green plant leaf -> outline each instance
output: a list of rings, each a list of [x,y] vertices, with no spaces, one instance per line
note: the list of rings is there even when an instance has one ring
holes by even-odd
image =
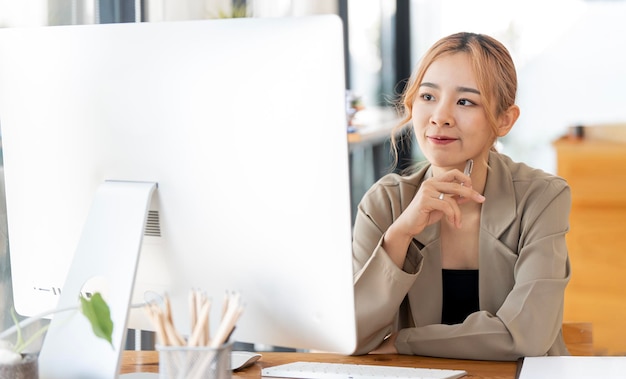
[[[113,347],[112,340],[113,323],[110,314],[110,310],[107,304],[102,297],[100,293],[95,293],[88,299],[81,294],[80,299],[82,312],[90,322],[94,333],[97,336],[108,341]]]

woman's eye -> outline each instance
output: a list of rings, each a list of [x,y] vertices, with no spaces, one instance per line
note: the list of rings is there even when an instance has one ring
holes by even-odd
[[[466,99],[462,99],[458,101],[458,104],[465,106],[467,106],[476,105],[470,100]]]
[[[423,94],[419,96],[424,100],[429,101],[430,101],[434,99],[434,96],[433,96],[429,94]]]

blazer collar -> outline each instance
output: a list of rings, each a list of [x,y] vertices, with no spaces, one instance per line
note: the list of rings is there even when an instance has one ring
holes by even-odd
[[[486,199],[482,206],[481,215],[481,230],[490,234],[497,239],[511,224],[515,219],[517,215],[516,197],[513,177],[510,169],[500,154],[495,152],[490,152],[489,157],[487,178],[484,195]]]

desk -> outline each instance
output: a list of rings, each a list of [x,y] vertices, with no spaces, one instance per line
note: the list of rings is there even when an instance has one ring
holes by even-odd
[[[252,366],[240,372],[235,372],[233,378],[260,378],[261,368],[298,361],[312,361],[336,363],[351,363],[386,365],[450,369],[460,369],[468,372],[467,378],[500,379],[515,379],[517,367],[517,362],[500,362],[461,360],[401,355],[378,355],[350,356],[322,353],[308,353],[262,352],[262,358]],[[158,353],[154,351],[124,351],[123,356],[121,373],[144,372],[158,372]]]
[[[348,141],[351,150],[361,146],[370,146],[386,142],[390,137],[392,130],[400,123],[400,118],[396,110],[391,107],[371,107],[358,112],[354,121],[355,132],[348,133]]]
[[[350,166],[353,219],[358,204],[365,192],[381,177],[391,171],[393,163],[390,141],[391,132],[402,121],[394,107],[371,107],[358,112],[355,118],[356,131],[348,134],[350,158]],[[414,157],[410,144],[405,143],[399,153],[399,168],[405,168],[413,163]],[[401,139],[406,137],[408,129],[406,127],[398,131],[397,138]]]

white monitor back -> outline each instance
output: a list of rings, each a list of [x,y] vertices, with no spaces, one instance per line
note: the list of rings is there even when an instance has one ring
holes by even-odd
[[[219,306],[225,291],[239,291],[247,306],[232,338],[239,341],[349,353],[355,348],[348,157],[345,117],[342,26],[335,15],[296,18],[219,20],[10,29],[0,30],[0,125],[3,141],[11,265],[16,310],[26,316],[55,306],[96,189],[105,179],[158,182],[151,208],[159,214],[161,236],[144,236],[133,300],[141,303],[146,292],[167,293],[173,300],[175,321],[182,330],[188,331],[187,295],[192,288],[204,290],[215,302],[212,320],[219,320]],[[142,309],[132,315],[129,327],[151,329]]]

